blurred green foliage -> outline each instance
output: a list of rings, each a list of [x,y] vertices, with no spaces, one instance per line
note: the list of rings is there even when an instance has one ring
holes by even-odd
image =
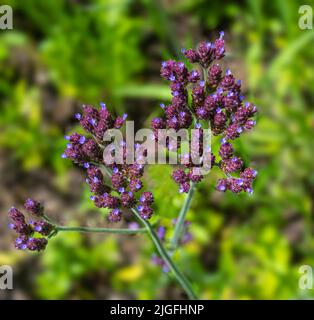
[[[194,240],[176,254],[175,258],[203,299],[284,299],[313,297],[313,290],[303,291],[298,288],[298,268],[305,263],[314,267],[313,217],[314,179],[313,161],[314,97],[314,31],[298,29],[298,8],[304,1],[224,1],[187,0],[162,3],[156,0],[38,1],[32,0],[20,1],[6,0],[14,9],[14,31],[0,31],[0,149],[7,151],[7,161],[14,159],[24,171],[48,169],[54,173],[56,181],[64,179],[69,164],[60,158],[64,144],[62,136],[73,123],[70,115],[74,104],[65,104],[63,121],[59,122],[46,115],[46,89],[52,92],[52,104],[64,98],[74,102],[75,108],[82,103],[98,103],[103,100],[115,111],[127,111],[141,125],[147,125],[152,116],[158,115],[157,102],[169,100],[166,84],[158,76],[159,64],[161,60],[179,55],[181,46],[195,46],[199,40],[213,37],[221,29],[225,29],[228,52],[227,62],[242,81],[248,99],[259,106],[258,124],[253,133],[242,137],[235,147],[259,172],[253,196],[226,194],[214,192],[214,182],[220,174],[215,171],[201,184],[188,216]],[[46,253],[39,257],[41,268],[36,277],[32,291],[25,293],[40,298],[65,298],[128,297],[141,299],[178,297],[175,281],[150,263],[152,246],[145,236],[133,237],[125,242],[133,242],[136,259],[125,261],[120,251],[124,238],[90,238],[76,234],[63,234],[51,242]],[[146,180],[156,199],[156,215],[167,227],[178,213],[182,200],[169,176],[171,171],[170,166],[155,166],[148,169]],[[82,212],[89,212],[91,208],[87,191],[82,186],[79,206]],[[40,73],[44,71],[45,85],[40,82]],[[306,1],[314,8],[313,1]]]

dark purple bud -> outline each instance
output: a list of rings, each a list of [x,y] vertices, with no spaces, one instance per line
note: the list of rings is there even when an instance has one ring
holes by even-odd
[[[108,216],[108,220],[111,222],[115,222],[116,223],[120,221],[121,221],[122,214],[121,210],[120,210],[116,208],[112,210],[111,210]]]
[[[13,207],[11,207],[8,213],[8,215],[14,222],[25,223],[25,217],[23,213],[17,209]]]
[[[224,38],[223,40],[224,33],[222,32],[221,31],[220,36],[217,40],[216,38],[214,45],[215,51],[214,56],[215,54],[215,59],[218,60],[222,59],[224,56],[225,51],[224,42]]]
[[[189,182],[185,182],[185,183],[180,184],[179,193],[188,193],[190,189],[190,184]]]
[[[47,236],[53,231],[55,227],[49,223],[45,221],[41,220],[39,221],[35,221],[30,224],[33,226],[34,231],[35,231],[45,236]]]
[[[117,130],[118,129],[122,127],[127,117],[127,114],[125,114],[121,117],[117,117],[115,121],[114,126]]]
[[[229,173],[233,172],[238,171],[242,168],[243,164],[243,161],[238,157],[235,156],[229,159],[224,159],[221,163],[221,168],[225,173]]]
[[[241,178],[244,179],[254,180],[255,179],[257,175],[257,171],[251,168],[246,168],[240,175]]]
[[[213,44],[209,42],[201,42],[198,48],[199,61],[201,65],[205,68],[209,68],[207,67],[212,63],[215,58],[214,53],[215,53],[215,49]]]
[[[241,128],[239,127],[238,123],[233,123],[228,126],[225,131],[225,135],[227,139],[233,140],[239,137],[241,132]]]
[[[198,53],[195,51],[191,49],[188,49],[183,52],[186,58],[192,63],[199,62],[199,58],[200,58]]]
[[[129,187],[132,192],[136,192],[140,190],[141,189],[143,185],[141,181],[138,179],[131,179],[129,185]]]
[[[105,207],[109,208],[114,209],[120,206],[120,202],[119,198],[116,197],[108,194],[104,194],[102,197],[102,206]]]
[[[173,179],[176,183],[181,184],[187,182],[188,182],[189,178],[187,174],[181,169],[179,169],[174,171],[173,170],[172,177]]]
[[[126,180],[124,176],[120,173],[113,173],[111,177],[112,187],[116,190],[118,191],[121,188],[126,186]]]
[[[132,192],[123,192],[121,195],[121,202],[122,206],[126,207],[127,208],[132,208],[136,204],[136,200]]]
[[[31,250],[32,251],[37,251],[39,252],[44,250],[45,249],[48,242],[47,239],[43,238],[29,238],[27,242],[27,249]]]
[[[218,191],[225,192],[228,188],[229,184],[227,179],[219,179],[217,182],[216,188]]]
[[[86,157],[96,162],[99,161],[101,161],[102,157],[102,151],[97,143],[92,139],[87,139],[85,143],[82,146],[82,151]]]
[[[208,81],[211,86],[217,86],[219,83],[221,79],[222,75],[222,71],[220,66],[218,65],[220,64],[215,64],[211,66],[208,71]]]
[[[152,208],[147,205],[140,205],[139,207],[138,205],[138,210],[141,217],[146,220],[150,219],[150,218],[153,213],[153,212]]]
[[[153,194],[151,192],[145,191],[145,193],[144,191],[140,197],[140,202],[143,204],[147,205],[151,205],[154,201]]]
[[[30,213],[36,216],[42,217],[41,216],[43,215],[44,209],[40,202],[34,200],[29,198],[29,199],[26,200],[24,204],[24,208]]]
[[[228,142],[224,143],[222,143],[220,147],[219,154],[219,155],[222,159],[226,159],[230,158],[233,154],[234,150],[232,145]]]
[[[229,184],[229,190],[234,193],[238,193],[242,191],[243,189],[243,181],[240,180],[236,178],[228,178]]]
[[[25,250],[27,249],[27,245],[28,237],[24,235],[22,235],[17,238],[16,239],[14,243],[15,248],[19,250]]]
[[[189,180],[195,183],[199,183],[204,177],[203,175],[199,174],[193,174],[193,170],[194,169],[190,170],[189,175]]]
[[[165,127],[165,123],[163,119],[161,118],[154,118],[153,120],[152,118],[151,124],[152,128],[156,130],[159,129],[163,129]]]
[[[134,178],[138,178],[142,177],[142,176],[144,172],[144,165],[136,163],[135,163],[131,165],[130,165],[127,172],[129,177]]]
[[[14,231],[20,235],[31,236],[29,235],[33,234],[33,230],[31,226],[24,222],[16,222],[11,225],[13,225],[12,228]]]
[[[191,83],[195,83],[200,80],[200,74],[197,70],[193,70],[189,75],[188,80]]]
[[[232,90],[234,87],[235,83],[235,79],[233,75],[227,71],[225,75],[220,83],[221,88],[225,90],[225,91]]]

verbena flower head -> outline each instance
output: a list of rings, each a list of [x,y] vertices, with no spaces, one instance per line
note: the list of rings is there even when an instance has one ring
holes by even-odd
[[[39,202],[32,199],[27,199],[24,204],[24,206],[30,214],[36,216],[39,220],[27,220],[25,216],[22,212],[17,209],[13,207],[9,210],[8,215],[11,221],[9,228],[15,231],[17,235],[14,244],[17,249],[21,250],[40,251],[44,250],[48,242],[48,236],[53,232],[55,227],[51,224],[46,221],[42,218],[44,214],[44,208]]]
[[[217,166],[225,176],[217,182],[216,189],[223,192],[229,190],[235,193],[243,191],[253,193],[252,184],[257,172],[250,168],[244,168],[242,159],[234,153],[232,141],[240,137],[243,133],[252,129],[256,123],[253,117],[257,110],[256,106],[249,102],[245,102],[241,92],[241,81],[236,79],[230,69],[223,70],[219,62],[225,55],[224,38],[225,33],[221,32],[219,38],[212,42],[202,42],[196,50],[190,49],[181,50],[189,62],[196,65],[195,69],[189,70],[184,63],[171,60],[162,63],[160,72],[162,77],[169,82],[172,96],[171,104],[162,106],[164,113],[162,117],[153,119],[151,124],[155,134],[155,139],[158,140],[157,129],[172,129],[176,130],[198,128],[200,132],[199,142],[199,151],[194,144],[190,142],[190,153],[183,155],[185,168],[175,170],[172,175],[173,180],[178,184],[180,192],[189,192],[191,182],[197,183],[201,181],[203,177],[192,172],[192,167],[196,167],[191,160],[193,152],[197,152],[201,155],[210,152],[202,146],[203,120],[210,124],[212,135],[221,136],[221,141],[218,155],[211,154],[211,166]]]
[[[87,175],[86,181],[93,195],[90,197],[97,208],[106,208],[111,209],[107,219],[111,222],[120,222],[124,208],[128,208],[137,207],[142,218],[147,219],[151,217],[153,210],[151,206],[153,202],[153,195],[149,192],[140,193],[143,187],[142,178],[144,171],[144,165],[138,162],[135,162],[131,164],[112,162],[107,161],[110,155],[104,151],[110,142],[105,142],[103,138],[107,130],[121,128],[126,120],[127,114],[115,117],[109,112],[105,104],[101,103],[100,110],[91,106],[84,106],[82,115],[79,113],[74,116],[80,123],[86,134],[82,135],[75,133],[65,137],[69,142],[62,156],[64,158],[68,158],[86,169]],[[123,139],[121,146],[124,161],[126,159],[127,153],[126,143]]]

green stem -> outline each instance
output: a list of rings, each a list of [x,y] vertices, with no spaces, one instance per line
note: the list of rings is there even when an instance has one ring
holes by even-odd
[[[202,67],[202,80],[205,81],[207,80],[207,70]]]
[[[43,216],[42,216],[44,220],[45,220],[49,223],[55,225],[55,223],[51,220],[53,219],[50,219],[47,215],[43,214]]]
[[[123,234],[129,234],[144,233],[148,231],[144,228],[134,229],[128,229],[108,228],[100,228],[86,227],[80,226],[76,227],[62,226],[56,226],[55,230],[59,232],[84,232],[103,233]]]
[[[166,263],[183,289],[191,300],[196,300],[197,297],[192,288],[190,284],[183,274],[179,270],[166,250],[155,232],[151,224],[146,220],[142,218],[136,208],[132,208],[131,210],[142,224],[144,225],[146,231],[150,236],[160,255]],[[110,169],[105,166],[104,167],[108,175],[111,176],[112,174]],[[117,230],[122,230],[120,229],[114,229]],[[191,188],[194,186],[192,184]],[[142,229],[137,229],[140,230]]]
[[[170,252],[173,252],[178,246],[178,245],[183,233],[185,218],[186,220],[186,215],[190,206],[194,191],[195,187],[193,182],[187,195],[186,196],[185,201],[181,209],[175,225],[174,235],[173,236],[171,240],[170,247]]]
[[[190,300],[196,300],[197,298],[190,284],[183,274],[180,271],[175,264],[170,256],[167,252],[151,225],[148,221],[142,218],[137,210],[133,208],[132,211],[145,227],[160,255],[173,273],[176,279],[184,290],[188,296]]]

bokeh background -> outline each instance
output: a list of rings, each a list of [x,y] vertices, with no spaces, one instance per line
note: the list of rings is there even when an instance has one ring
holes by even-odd
[[[73,115],[83,103],[98,104],[102,100],[115,112],[127,112],[139,127],[147,126],[152,118],[160,113],[159,103],[168,101],[170,97],[167,85],[159,76],[160,61],[179,56],[181,47],[190,47],[205,39],[213,39],[221,29],[225,31],[228,54],[225,61],[242,82],[247,99],[256,103],[259,108],[256,130],[240,138],[235,147],[259,172],[254,195],[220,194],[213,189],[219,173],[214,171],[200,185],[188,214],[194,239],[176,254],[175,259],[202,299],[297,299],[314,297],[314,290],[299,290],[299,266],[306,264],[314,267],[313,206],[314,191],[313,150],[314,109],[313,30],[299,30],[299,5],[308,4],[314,9],[314,1],[282,0],[223,1],[187,0],[175,1],[141,0],[51,1],[29,0],[7,0],[0,3],[12,5],[14,13],[14,30],[0,30],[0,265],[8,264],[14,267],[14,291],[0,291],[0,299],[153,299],[182,299],[186,298],[173,279],[151,263],[153,248],[149,239],[144,236],[111,236],[64,233],[51,240],[44,254],[21,253],[12,248],[13,234],[7,230],[7,210],[12,205],[21,206],[24,199],[30,196],[43,201],[50,215],[61,224],[107,226],[105,214],[95,210],[91,203],[83,171],[60,157],[65,146],[64,134],[76,126]],[[167,166],[150,166],[146,175],[146,183],[156,198],[156,216],[166,226],[178,213],[183,198],[169,177],[171,168]]]

